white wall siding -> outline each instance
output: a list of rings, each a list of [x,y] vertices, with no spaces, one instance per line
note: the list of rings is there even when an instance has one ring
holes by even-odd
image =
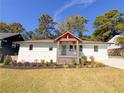
[[[53,60],[55,63],[57,60],[57,44],[49,43],[40,44],[36,43],[33,43],[33,50],[29,50],[29,45],[31,44],[27,43],[23,43],[25,44],[21,44],[20,46],[18,58],[18,62],[35,62],[37,60],[39,62],[41,62],[41,60],[45,60],[46,63],[46,61],[50,62],[48,61]],[[80,53],[88,57],[88,59],[91,55],[92,56],[97,60],[106,59],[108,59],[107,49],[108,45],[106,44],[82,44],[83,48],[82,53]],[[98,47],[98,52],[94,52],[94,45],[97,45]],[[53,46],[53,50],[51,52],[49,49],[50,46]]]
[[[55,44],[45,43],[41,45],[42,44],[34,43],[33,46],[33,50],[29,50],[29,45],[31,44],[27,43],[29,44],[21,44],[20,46],[18,58],[18,62],[35,62],[37,60],[39,62],[41,62],[41,60],[49,61],[52,60],[55,62],[56,62],[57,48]],[[51,51],[49,51],[49,47],[52,46],[53,46],[53,50]]]
[[[83,44],[83,50],[82,50],[84,55],[88,57],[88,59],[91,55],[92,56],[97,60],[102,59],[108,59],[107,46],[106,44]],[[98,47],[98,52],[94,52],[94,45],[97,45]]]

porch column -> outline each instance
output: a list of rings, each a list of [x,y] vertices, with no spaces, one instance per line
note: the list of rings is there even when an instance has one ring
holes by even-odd
[[[57,45],[57,64],[59,61],[59,48],[60,42],[58,40]]]
[[[77,40],[77,64],[79,64],[79,42]]]

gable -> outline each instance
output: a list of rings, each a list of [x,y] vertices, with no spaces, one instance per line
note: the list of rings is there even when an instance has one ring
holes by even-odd
[[[69,40],[74,39],[78,41],[80,41],[82,40],[72,34],[71,32],[67,32],[55,39],[55,41],[60,41],[61,39],[65,39]]]

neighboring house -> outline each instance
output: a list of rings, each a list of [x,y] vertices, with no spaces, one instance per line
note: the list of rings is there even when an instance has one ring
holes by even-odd
[[[20,41],[24,41],[24,39],[20,33],[0,33],[0,61],[2,61],[3,56],[8,55],[17,55],[18,53],[19,48],[19,44],[15,44],[12,42]]]
[[[83,56],[87,56],[89,59],[91,56],[93,57],[97,60],[104,59],[108,59],[107,48],[109,44],[109,43],[104,42],[88,41],[81,40],[81,39],[75,36],[71,33],[69,32],[67,32],[65,33],[54,40],[34,40],[18,42],[16,43],[20,44],[20,47],[18,57],[18,62],[40,62],[44,60],[46,62],[50,62],[51,59],[54,62],[58,62],[56,63],[63,64],[67,63],[69,64],[75,59],[77,63],[79,63],[79,59]]]
[[[113,38],[108,41],[108,43],[114,43],[112,44],[108,47],[108,55],[111,56],[121,56],[120,52],[121,50],[121,46],[116,44],[116,41],[118,37],[123,36],[121,35],[115,35]]]

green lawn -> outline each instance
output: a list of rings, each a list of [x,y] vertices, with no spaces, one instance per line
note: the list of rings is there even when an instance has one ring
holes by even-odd
[[[94,68],[68,69],[38,69],[26,70],[8,69],[0,68],[0,93],[124,93],[124,71],[122,70],[108,67],[105,67],[101,68]]]

